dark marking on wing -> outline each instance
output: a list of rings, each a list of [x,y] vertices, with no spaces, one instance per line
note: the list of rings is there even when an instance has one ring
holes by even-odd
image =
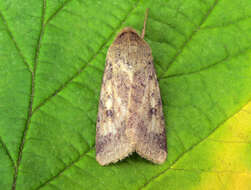
[[[108,80],[112,79],[113,71],[112,63],[111,63],[107,61],[106,65],[107,63],[107,68],[105,73],[106,75],[106,80]]]
[[[155,133],[154,137],[154,141],[156,141],[160,148],[166,151],[167,147],[166,140],[166,136],[165,127],[163,131],[164,132],[157,134]]]
[[[160,97],[158,100],[158,106],[161,107],[162,106],[162,102]]]
[[[113,111],[111,110],[107,110],[106,113],[107,118],[108,117],[112,117],[113,115]]]
[[[127,103],[128,101],[130,85],[131,85],[130,82],[128,75],[126,72],[121,71],[118,75],[116,75],[115,81],[114,81],[116,85],[117,91],[118,93],[119,91],[118,96],[121,98],[122,102],[123,102]]]
[[[149,112],[151,115],[156,115],[157,113],[157,109],[155,108],[151,108]]]
[[[96,139],[96,146],[95,145],[96,149],[96,152],[97,154],[104,151],[105,144],[106,146],[110,141],[111,143],[112,138],[112,134],[110,133],[104,136],[99,134],[97,134],[96,137],[97,140],[98,138],[98,142]]]
[[[102,110],[104,107],[104,105],[102,99],[101,98],[99,102],[99,106]]]

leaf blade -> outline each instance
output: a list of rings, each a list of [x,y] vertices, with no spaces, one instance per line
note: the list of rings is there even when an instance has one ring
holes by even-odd
[[[6,16],[7,22],[12,24],[8,31],[4,25],[0,22],[0,33],[10,37],[0,39],[9,49],[0,48],[0,67],[5,69],[0,70],[0,76],[6,80],[0,81],[1,102],[8,102],[0,106],[1,118],[6,118],[0,122],[1,152],[2,157],[0,171],[7,171],[4,175],[0,174],[5,183],[0,182],[0,187],[10,189],[14,170],[11,165],[11,159],[16,161],[20,143],[27,115],[32,81],[31,76],[27,68],[36,69],[34,102],[29,129],[27,133],[23,154],[17,181],[16,189],[86,189],[90,188],[101,189],[138,189],[149,182],[152,178],[168,168],[179,158],[183,159],[192,152],[192,147],[213,132],[222,122],[235,113],[250,100],[251,94],[249,86],[251,82],[250,51],[250,32],[249,13],[251,8],[245,0],[240,1],[238,10],[234,1],[171,1],[165,2],[161,0],[154,1],[108,1],[92,3],[84,1],[64,1],[47,1],[44,16],[44,31],[41,39],[39,33],[42,11],[41,3],[26,5],[29,9],[35,6],[40,17],[33,24],[29,19],[24,22],[20,35],[12,23],[21,22],[11,20],[12,16]],[[135,155],[117,164],[106,167],[101,167],[96,163],[94,148],[97,107],[106,51],[113,38],[122,26],[130,25],[140,31],[143,25],[144,15],[146,7],[150,7],[150,11],[145,38],[152,48],[160,85],[167,125],[168,145],[168,158],[165,164],[160,166],[153,165]],[[29,29],[38,28],[29,36],[37,36],[34,38],[20,40],[20,36]],[[14,117],[22,117],[22,124],[12,123],[10,116],[17,108],[21,110],[14,112]],[[0,1],[0,10],[5,10],[6,2]],[[14,42],[10,40],[11,36],[18,37]],[[39,54],[35,54],[36,47],[40,47]],[[9,52],[16,53],[14,59]],[[13,6],[8,15],[13,14]],[[8,83],[12,79],[11,85],[7,89]],[[8,63],[17,63],[7,67]],[[13,130],[9,130],[8,126],[13,126]],[[190,175],[185,175],[186,179],[190,179]],[[150,186],[156,186],[155,180]],[[236,14],[229,14],[234,9]],[[175,173],[167,174],[174,177]],[[178,186],[183,184],[176,182]],[[198,181],[195,174],[194,179]]]

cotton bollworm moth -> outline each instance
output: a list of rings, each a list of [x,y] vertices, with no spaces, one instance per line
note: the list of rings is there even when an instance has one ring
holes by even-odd
[[[124,28],[117,36],[115,40],[110,47],[107,53],[106,62],[101,91],[96,129],[96,160],[102,165],[106,165],[110,163],[114,163],[126,157],[133,152],[137,152],[141,156],[157,164],[163,163],[166,159],[167,152],[166,145],[166,140],[165,123],[162,108],[162,104],[158,82],[153,63],[153,59],[151,49],[144,39],[145,29],[148,11],[146,11],[145,21],[141,36],[133,29],[129,27]]]

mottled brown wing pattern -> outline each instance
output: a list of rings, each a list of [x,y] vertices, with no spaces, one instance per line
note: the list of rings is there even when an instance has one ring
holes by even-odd
[[[123,82],[126,82],[120,78],[125,75],[124,71],[118,70],[114,60],[107,56],[106,67],[104,74],[102,87],[100,97],[99,109],[97,125],[96,130],[96,158],[98,162],[102,165],[108,164],[112,162],[116,162],[121,159],[127,156],[133,151],[133,147],[129,139],[125,133],[126,131],[126,126],[128,103],[128,93],[120,93],[123,89],[128,88],[130,81],[126,84]]]
[[[141,107],[139,108],[138,112],[141,118],[140,122],[137,127],[137,137],[136,152],[143,157],[155,163],[163,163],[166,159],[166,139],[165,124],[162,107],[162,102],[158,83],[153,64],[152,60],[150,60],[146,63],[148,64],[141,77],[145,79],[144,86],[145,90],[144,91],[144,95],[142,99]],[[135,81],[132,83],[139,83],[139,77],[135,77]]]
[[[155,163],[161,163],[165,161],[166,157],[166,141],[165,126],[158,83],[155,72],[150,48],[146,42],[131,28],[125,28],[117,37],[115,41],[108,50],[106,66],[104,74],[100,98],[97,126],[96,143],[96,159],[102,166],[122,159],[132,152],[136,151],[141,156]]]

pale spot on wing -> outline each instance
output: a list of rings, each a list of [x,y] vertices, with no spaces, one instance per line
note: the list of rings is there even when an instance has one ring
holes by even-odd
[[[156,103],[155,97],[154,96],[150,98],[150,103],[152,107],[155,107]]]
[[[112,135],[116,134],[116,127],[113,121],[106,121],[108,122],[104,123],[103,130],[103,134],[101,135],[105,135],[112,134]]]
[[[117,97],[117,101],[118,105],[121,105],[121,98],[119,97]]]
[[[121,112],[121,116],[122,118],[126,118],[127,111],[128,111],[126,106],[121,105],[121,109],[120,107]]]
[[[150,131],[155,132],[156,132],[156,129],[157,131],[159,127],[157,127],[158,123],[158,119],[157,121],[156,116],[152,116],[151,124],[149,128]]]
[[[117,112],[117,115],[116,115],[119,120],[124,119],[127,113],[127,107],[123,105],[121,98],[118,96],[116,99],[117,103],[116,104],[117,110],[121,110]]]
[[[111,82],[108,82],[107,80],[107,84],[105,89],[107,92],[111,92],[112,90]]]
[[[108,98],[105,105],[106,105],[107,110],[108,109],[112,108],[112,106],[113,102],[111,98]]]

